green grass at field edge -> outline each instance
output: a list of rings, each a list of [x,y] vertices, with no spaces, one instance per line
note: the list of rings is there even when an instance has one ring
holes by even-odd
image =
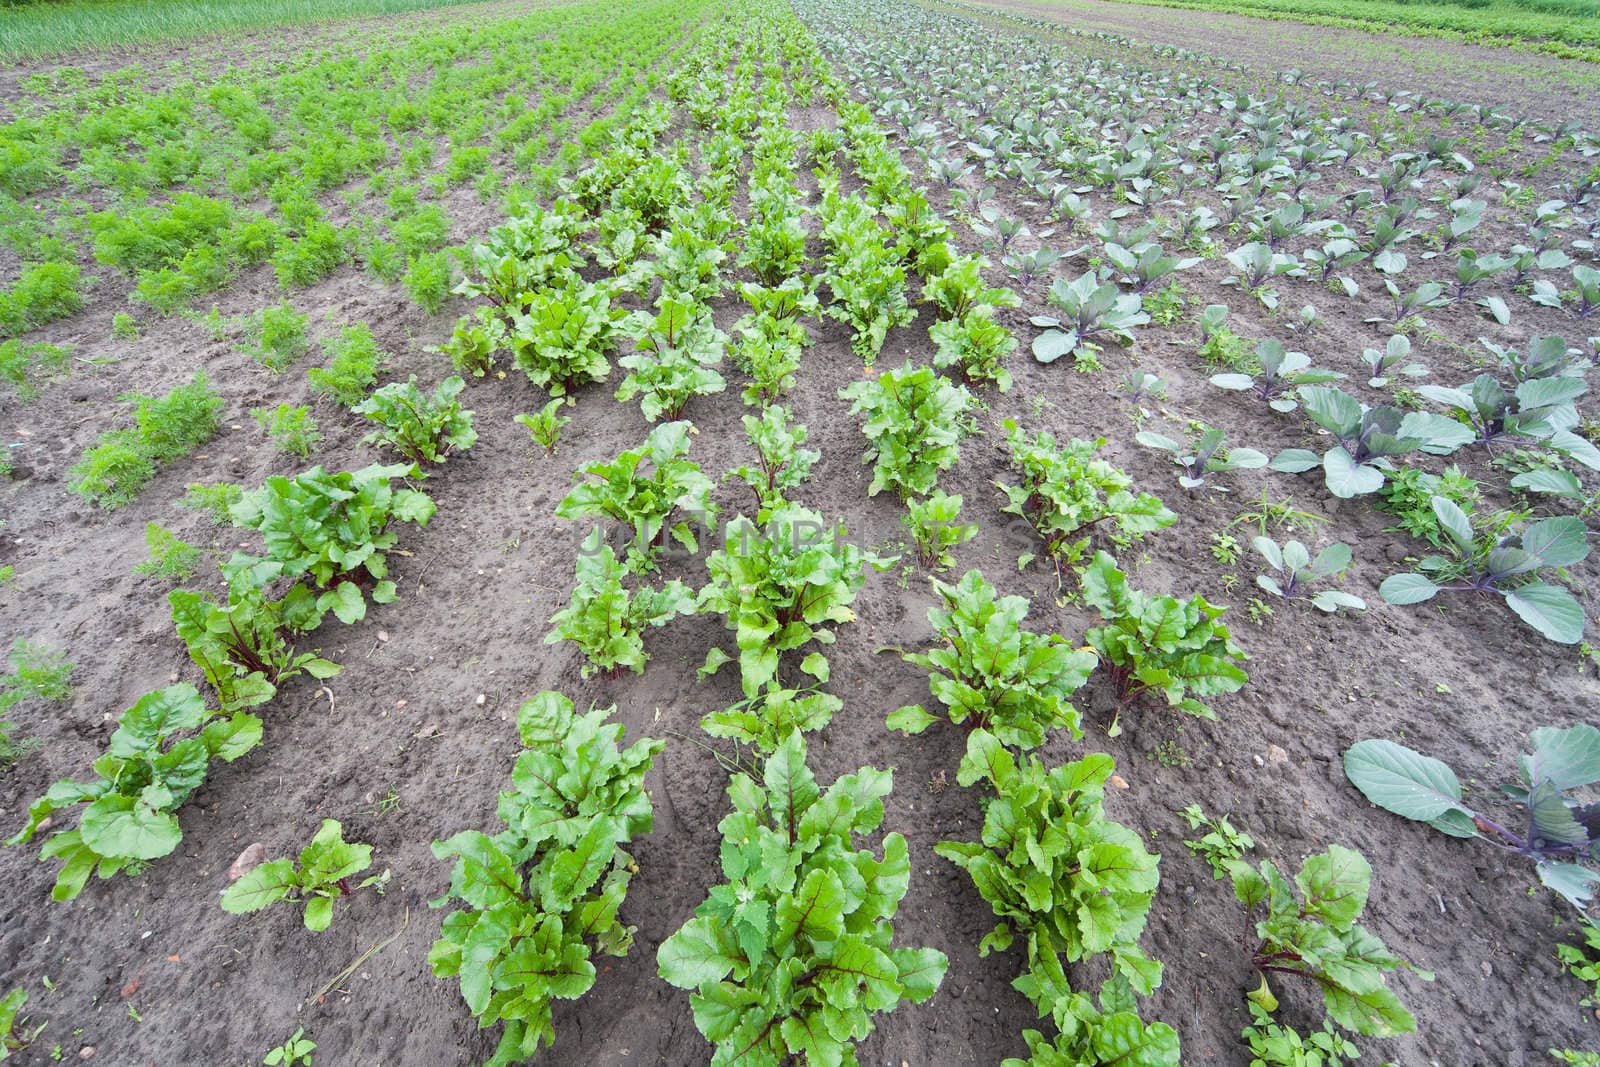
[[[0,7],[0,56],[11,58],[40,58],[83,50],[181,40],[284,26],[296,26],[370,16],[398,15],[475,3],[483,0],[192,0],[178,5],[165,0],[70,0]]]
[[[1503,4],[1474,8],[1398,3],[1349,2],[1338,5],[1363,10],[1364,15],[1337,15],[1311,9],[1333,6],[1325,0],[1111,0],[1120,4],[1214,11],[1276,21],[1289,21],[1413,37],[1436,38],[1514,48],[1582,62],[1600,64],[1600,18],[1564,17],[1525,11]],[[1447,24],[1467,17],[1480,24],[1470,30]],[[1484,29],[1484,22],[1502,28]]]

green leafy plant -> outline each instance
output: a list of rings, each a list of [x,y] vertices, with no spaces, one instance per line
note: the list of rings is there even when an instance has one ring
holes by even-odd
[[[617,360],[620,366],[630,371],[614,394],[621,403],[639,396],[643,415],[652,423],[663,417],[676,420],[693,397],[723,392],[726,382],[713,367],[722,362],[727,339],[716,329],[706,308],[663,296],[657,316],[641,312],[632,319],[630,332],[634,336],[636,351]]]
[[[1246,1003],[1252,1018],[1241,1034],[1251,1056],[1250,1067],[1341,1067],[1361,1056],[1355,1045],[1342,1036],[1332,1023],[1325,1020],[1321,1028],[1304,1037],[1292,1028],[1276,1022],[1265,1008],[1252,999]]]
[[[1140,431],[1135,438],[1141,445],[1169,453],[1181,470],[1179,485],[1186,489],[1206,487],[1208,475],[1242,469],[1258,469],[1268,464],[1268,457],[1257,450],[1245,447],[1224,449],[1225,430],[1206,426],[1189,445],[1153,431]],[[1224,486],[1210,485],[1217,491],[1227,492]]]
[[[18,741],[15,735],[16,728],[5,713],[10,709],[0,710],[0,768],[9,767],[24,755],[31,746],[28,740]]]
[[[233,915],[257,911],[283,900],[304,903],[304,925],[313,932],[325,931],[332,922],[335,900],[352,892],[349,880],[371,866],[372,846],[343,840],[341,823],[333,819],[324,819],[310,842],[299,854],[298,865],[290,856],[269,860],[253,868],[228,887],[221,897],[221,908]],[[378,875],[361,882],[357,889],[377,882]]]
[[[118,430],[102,434],[98,444],[86,452],[83,457],[71,470],[70,490],[108,510],[118,508],[132,502],[140,490],[155,476],[156,466],[139,447],[134,431]]]
[[[1117,549],[1126,548],[1146,534],[1173,524],[1178,518],[1153,495],[1131,492],[1132,479],[1123,471],[1095,455],[1106,442],[1103,438],[1091,442],[1075,438],[1061,446],[1044,430],[1030,437],[1012,420],[1002,422],[1013,465],[1021,470],[1022,484],[996,483],[1009,500],[1001,512],[1024,518],[1043,539],[1045,556],[1054,563],[1057,573],[1083,559],[1098,531]]]
[[[830,645],[836,636],[828,625],[855,621],[850,606],[864,580],[863,566],[885,567],[892,563],[847,542],[842,526],[827,524],[819,514],[794,504],[786,504],[772,512],[763,529],[743,515],[728,523],[723,546],[707,558],[709,581],[698,591],[697,610],[723,615],[727,628],[734,631],[745,698],[754,698],[777,676],[781,655],[813,641]],[[699,673],[710,676],[734,657],[713,645]]]
[[[1254,371],[1255,363],[1246,341],[1227,327],[1225,321],[1229,310],[1226,305],[1207,305],[1198,320],[1201,336],[1196,356],[1205,366],[1239,372]]]
[[[1297,508],[1291,497],[1273,501],[1266,489],[1262,489],[1258,498],[1252,502],[1253,509],[1241,510],[1226,526],[1230,530],[1242,525],[1253,524],[1260,536],[1267,536],[1269,529],[1281,529],[1295,532],[1314,530],[1317,524],[1329,521],[1325,516]]]
[[[134,404],[135,428],[107,430],[72,470],[70,490],[108,510],[130,503],[160,467],[183,457],[214,436],[220,427],[221,397],[214,393],[204,372],[199,370],[189,384],[178,386],[161,397],[128,392],[117,399]]]
[[[1174,326],[1179,322],[1187,305],[1187,294],[1181,284],[1173,280],[1165,287],[1155,291],[1146,291],[1144,295],[1143,308],[1151,317],[1152,322],[1161,326]]]
[[[425,527],[437,507],[424,492],[407,488],[393,489],[391,480],[418,476],[416,465],[373,465],[356,472],[327,473],[319,465],[295,477],[273,476],[260,489],[245,494],[230,512],[235,525],[261,531],[273,570],[286,577],[308,576],[318,590],[316,610],[331,611],[347,625],[366,617],[366,594],[377,604],[392,602],[398,594],[388,575],[386,553],[398,540],[397,523],[410,522]]]
[[[986,809],[981,842],[940,841],[936,853],[965,870],[1001,922],[980,942],[980,955],[1006,950],[1020,937],[1024,946],[1025,972],[1014,984],[1044,1015],[1069,1006],[1072,992],[1061,961],[1075,963],[1100,954],[1108,955],[1115,977],[1145,996],[1161,982],[1162,966],[1137,947],[1159,880],[1158,857],[1147,852],[1138,833],[1103,816],[1104,785],[1115,768],[1112,758],[1100,752],[1050,770],[1033,754],[1017,759],[992,733],[979,729],[969,735],[957,779],[964,787],[986,780],[995,792]]]
[[[590,661],[580,671],[586,679],[598,669],[613,673],[624,666],[642,674],[647,659],[642,636],[645,626],[660,627],[676,617],[695,613],[695,594],[676,579],[657,589],[645,589],[631,594],[621,582],[628,572],[616,559],[611,547],[604,543],[599,528],[586,538],[577,556],[575,585],[569,605],[551,617],[552,630],[545,638],[546,645],[569,639],[583,651]]]
[[[619,749],[622,725],[606,722],[614,707],[575,714],[570,699],[546,690],[522,705],[517,728],[524,748],[512,773],[512,790],[501,794],[496,812],[506,828],[492,836],[468,829],[432,846],[437,859],[455,859],[448,892],[429,905],[437,908],[457,899],[464,906],[449,913],[427,957],[436,977],[459,979],[461,994],[482,1027],[505,1024],[492,1063],[507,1064],[527,1058],[556,1039],[549,1007],[553,998],[578,999],[596,981],[595,953],[626,956],[635,931],[617,918],[637,866],[622,846],[650,831],[654,817],[643,779],[665,743],[647,738]]]
[[[172,853],[182,838],[175,811],[200,787],[214,758],[231,762],[258,745],[263,731],[259,718],[241,711],[225,716],[208,710],[195,687],[184,682],[145,695],[122,716],[104,755],[94,762],[96,781],[59,780],[30,806],[28,824],[4,844],[26,844],[49,818],[53,832],[41,851],[41,858],[63,861],[51,897],[59,902],[76,898],[93,872],[106,879],[118,873],[138,874],[149,861]],[[78,804],[85,804],[75,829],[55,829],[55,814]]]
[[[1582,939],[1582,944],[1560,943],[1556,944],[1556,953],[1564,971],[1579,980],[1593,985],[1593,994],[1579,1002],[1582,1006],[1593,1007],[1600,1002],[1600,926],[1585,918],[1580,920],[1578,931]],[[1587,950],[1593,950],[1596,955],[1591,955]]]
[[[478,438],[472,423],[472,411],[463,409],[458,398],[465,387],[465,381],[458,376],[447,377],[429,396],[416,387],[416,378],[413,374],[404,382],[393,382],[378,389],[351,410],[378,424],[380,428],[363,438],[363,443],[384,445],[414,462],[443,463],[452,452],[469,450]]]
[[[1224,373],[1209,378],[1211,385],[1230,391],[1249,391],[1268,403],[1271,410],[1279,412],[1294,411],[1299,405],[1299,400],[1290,392],[1301,386],[1322,384],[1347,377],[1339,372],[1311,367],[1311,357],[1302,352],[1286,351],[1282,343],[1274,339],[1267,339],[1256,347],[1256,361],[1260,369],[1258,374]]]
[[[693,553],[699,548],[693,524],[710,525],[714,510],[709,496],[714,484],[687,458],[693,426],[684,420],[655,426],[640,447],[620,453],[613,461],[586,464],[575,473],[574,479],[588,478],[578,483],[557,506],[556,515],[571,519],[602,517],[632,527],[634,535],[627,557],[628,569],[636,573],[656,568],[656,559],[669,538]]]
[[[302,1067],[311,1067],[313,1053],[316,1047],[316,1043],[305,1036],[303,1027],[297,1027],[296,1031],[281,1045],[269,1051],[262,1061],[265,1067],[295,1067],[297,1063]]]
[[[791,277],[804,264],[806,236],[798,194],[785,176],[773,175],[763,183],[752,182],[750,191],[751,217],[737,265],[751,268],[764,284],[772,285]]]
[[[903,501],[914,495],[926,495],[936,487],[938,475],[956,464],[961,439],[977,429],[972,417],[973,399],[965,387],[950,384],[930,367],[907,364],[898,369],[855,382],[840,391],[840,398],[852,400],[851,414],[865,415],[863,430],[869,446],[862,462],[875,462],[874,476],[868,490],[869,496],[892,487]]]
[[[959,320],[977,307],[1017,307],[1021,301],[1009,288],[987,288],[982,272],[990,265],[982,255],[955,256],[940,274],[930,277],[924,289],[924,299],[933,302],[939,310],[939,318],[944,321]]]
[[[800,687],[788,687],[770,678],[758,692],[724,709],[710,712],[701,719],[700,726],[709,736],[732,739],[770,756],[793,732],[811,733],[826,726],[844,703],[839,698],[820,689],[831,678],[827,658],[820,652],[812,652],[801,661],[798,669],[812,680]]]
[[[304,459],[308,459],[311,450],[322,438],[308,406],[292,407],[285,402],[273,409],[263,408],[254,408],[249,412],[264,432],[271,438],[282,452]]]
[[[1410,378],[1426,377],[1428,369],[1420,363],[1409,362],[1412,347],[1409,337],[1397,334],[1390,337],[1383,349],[1367,348],[1363,350],[1362,358],[1372,372],[1367,384],[1374,388],[1384,388],[1390,383],[1391,369]]]
[[[331,398],[348,407],[360,403],[377,380],[378,373],[385,361],[384,355],[367,325],[359,323],[342,329],[337,339],[322,340],[323,352],[328,361],[327,366],[309,369],[308,378],[313,391]]]
[[[151,522],[146,527],[146,541],[150,558],[135,565],[133,574],[143,577],[152,577],[159,580],[180,582],[188,580],[199,564],[201,553],[197,547],[183,540],[158,523]]]
[[[1227,861],[1241,859],[1244,853],[1256,847],[1254,840],[1250,835],[1235,828],[1226,816],[1210,817],[1199,804],[1191,804],[1180,813],[1192,830],[1207,829],[1198,840],[1185,840],[1184,844],[1192,855],[1203,857],[1211,868],[1215,881],[1228,876]]]
[[[1230,534],[1222,531],[1217,531],[1212,534],[1210,541],[1210,552],[1213,558],[1226,567],[1231,567],[1238,559],[1241,552],[1241,547],[1237,539]]]
[[[1444,456],[1472,440],[1470,429],[1446,417],[1417,412],[1406,414],[1391,406],[1369,407],[1340,390],[1324,386],[1303,386],[1298,392],[1307,417],[1334,437],[1336,443],[1321,457],[1306,449],[1286,449],[1272,459],[1271,468],[1277,471],[1296,474],[1321,465],[1328,490],[1342,499],[1379,491],[1393,467],[1391,457],[1419,450]]]
[[[871,1033],[875,1014],[931,998],[942,980],[948,961],[936,949],[893,948],[893,918],[909,884],[910,864],[906,840],[894,831],[883,836],[883,858],[852,848],[853,835],[873,832],[883,820],[883,799],[892,789],[892,773],[868,767],[841,778],[824,793],[805,764],[805,743],[797,730],[766,760],[762,782],[735,774],[727,791],[734,810],[720,822],[724,884],[713,887],[692,918],[662,944],[656,956],[661,977],[674,986],[695,991],[690,999],[697,1028],[715,1045],[714,1064],[798,1062],[855,1066],[854,1042]]]
[[[728,247],[722,239],[732,217],[714,207],[708,199],[694,212],[681,208],[672,209],[673,224],[654,242],[653,251],[655,270],[662,282],[662,300],[702,305],[719,295],[723,287],[721,268],[728,258]]]
[[[1358,596],[1336,589],[1310,590],[1311,583],[1337,578],[1351,566],[1351,551],[1348,545],[1338,542],[1328,545],[1313,558],[1303,543],[1291,539],[1281,546],[1269,537],[1259,536],[1252,539],[1252,545],[1277,575],[1263,574],[1257,576],[1257,585],[1268,593],[1286,599],[1309,598],[1311,604],[1323,612],[1333,613],[1342,609],[1365,610],[1365,602]]]
[[[516,416],[515,421],[528,429],[533,440],[544,448],[547,455],[554,455],[562,431],[571,421],[572,416],[564,416],[559,413],[562,407],[571,402],[569,397],[555,397],[543,406],[537,414],[522,413]]]
[[[53,653],[43,645],[18,637],[11,646],[8,657],[9,671],[0,677],[0,766],[16,761],[26,746],[15,741],[12,735],[13,726],[6,717],[9,711],[23,702],[36,699],[57,702],[67,701],[71,698],[70,678],[74,668],[63,654]]]
[[[10,382],[19,400],[25,404],[37,399],[39,387],[42,382],[58,375],[67,367],[71,358],[71,346],[59,346],[42,342],[26,342],[19,339],[0,341],[0,381]]]
[[[207,516],[215,526],[231,525],[231,508],[243,497],[244,489],[235,483],[220,482],[216,483],[191,483],[186,488],[186,495],[178,501],[179,505],[194,510],[206,512]]]
[[[750,404],[767,404],[792,388],[803,348],[811,341],[799,318],[817,314],[818,302],[810,282],[795,276],[776,286],[740,285],[740,294],[752,308],[752,312],[740,318],[733,326],[740,339],[733,351],[734,362],[752,378],[752,382],[742,393],[743,402]]]
[[[563,281],[585,263],[580,254],[581,245],[576,241],[584,226],[582,214],[562,199],[549,209],[536,204],[526,206],[500,225],[489,230],[484,240],[469,249],[465,275],[454,290],[463,296],[487,298],[501,312],[515,311],[527,302],[526,295]]]
[[[943,646],[926,653],[903,653],[904,660],[928,670],[930,691],[944,706],[950,723],[989,731],[1005,745],[1025,750],[1041,746],[1048,730],[1060,727],[1079,739],[1081,714],[1069,697],[1086,682],[1097,661],[1093,652],[1073,647],[1058,634],[1037,634],[1021,628],[1029,607],[1026,597],[1000,596],[975,568],[953,586],[932,578],[930,583],[945,605],[929,609],[928,619]],[[905,705],[889,715],[886,726],[917,735],[940,720],[919,705]]]
[[[560,396],[590,381],[604,380],[612,370],[607,356],[616,343],[625,311],[612,306],[606,287],[588,283],[573,274],[561,288],[547,288],[537,293],[527,314],[514,314],[508,339],[513,359],[534,384],[546,389],[553,396]]]
[[[240,350],[260,362],[272,372],[281,373],[302,356],[307,349],[306,328],[308,315],[296,312],[288,303],[260,309],[246,320],[245,333],[247,344]]]
[[[1034,326],[1046,328],[1032,342],[1032,352],[1038,362],[1048,364],[1075,352],[1079,346],[1105,335],[1131,343],[1133,328],[1150,322],[1149,315],[1142,310],[1142,299],[1138,293],[1123,294],[1115,284],[1101,282],[1094,272],[1088,272],[1069,282],[1062,277],[1053,284],[1046,299],[1062,316],[1034,316],[1030,320]]]
[[[1566,588],[1541,578],[1542,571],[1567,567],[1586,559],[1590,551],[1584,521],[1574,515],[1538,520],[1515,534],[1496,521],[1479,530],[1465,511],[1445,497],[1434,497],[1433,510],[1446,537],[1450,556],[1432,555],[1420,560],[1419,571],[1392,575],[1379,584],[1379,595],[1387,604],[1408,605],[1430,600],[1440,592],[1474,592],[1501,595],[1515,614],[1546,639],[1566,644],[1581,642],[1585,620],[1583,608]]]
[[[27,1028],[28,1017],[21,1014],[28,997],[27,991],[19,987],[8,992],[0,1001],[0,1061],[7,1059],[11,1054],[24,1051],[42,1032],[47,1024],[42,1023],[29,1032]]]
[[[280,240],[270,258],[280,287],[287,289],[309,286],[329,276],[349,258],[340,229],[327,222],[317,221],[308,224],[300,237]]]
[[[951,495],[936,489],[923,500],[911,499],[906,500],[907,513],[902,519],[902,523],[911,535],[918,549],[920,560],[925,567],[942,570],[952,565],[953,557],[950,550],[974,538],[979,532],[978,526],[958,522],[963,499],[960,495]]]
[[[506,348],[507,330],[504,320],[493,307],[479,307],[471,314],[458,319],[451,339],[438,349],[449,357],[456,372],[482,377],[495,367],[497,353]]]
[[[443,251],[407,256],[408,269],[402,278],[402,284],[407,296],[429,316],[437,315],[443,308],[448,299],[452,282],[452,272],[449,258]]]
[[[1227,862],[1236,897],[1245,906],[1248,923],[1265,904],[1265,914],[1253,925],[1258,939],[1251,961],[1263,978],[1260,987],[1249,997],[1269,1015],[1278,1006],[1268,981],[1270,975],[1285,974],[1309,979],[1321,989],[1327,1015],[1340,1026],[1357,1033],[1385,1038],[1415,1031],[1415,1019],[1384,981],[1384,973],[1405,966],[1427,981],[1433,977],[1392,955],[1377,936],[1357,922],[1368,902],[1372,871],[1361,853],[1333,844],[1327,851],[1307,857],[1291,885],[1269,860],[1261,863],[1259,869],[1240,859]]]
[[[871,209],[854,197],[840,204],[824,226],[823,239],[831,248],[823,277],[834,298],[825,313],[853,328],[852,348],[869,366],[881,351],[889,329],[911,323],[915,316],[907,301],[905,268],[899,252],[889,241],[889,234],[873,219]]]
[[[1016,348],[1018,343],[1009,330],[995,320],[993,306],[979,305],[969,309],[958,318],[940,320],[930,328],[930,337],[937,348],[932,363],[939,368],[958,367],[963,378],[966,382],[994,382],[1000,393],[1009,391],[1013,378],[1003,363]]]
[[[773,404],[763,408],[760,416],[746,415],[741,418],[747,435],[757,454],[758,466],[741,466],[729,472],[725,480],[740,480],[751,488],[757,498],[758,516],[769,513],[786,503],[787,495],[808,479],[812,468],[820,457],[820,452],[800,447],[808,437],[805,425],[790,426],[789,408]]]
[[[1406,466],[1393,470],[1379,493],[1378,508],[1396,517],[1399,529],[1413,537],[1426,540],[1436,547],[1442,547],[1448,538],[1431,503],[1435,496],[1446,497],[1470,515],[1481,497],[1480,484],[1453,465],[1437,475],[1418,468]]]
[[[1541,882],[1581,911],[1587,907],[1600,874],[1582,861],[1600,859],[1600,834],[1596,805],[1579,800],[1574,793],[1600,780],[1600,730],[1584,722],[1568,728],[1542,727],[1529,732],[1530,753],[1519,757],[1517,784],[1505,786],[1505,792],[1524,813],[1524,824],[1516,830],[1462,803],[1462,789],[1454,772],[1444,763],[1386,739],[1368,739],[1353,744],[1344,757],[1345,774],[1370,802],[1402,817],[1423,822],[1452,837],[1481,839],[1534,861]]]
[[[1084,643],[1093,648],[1110,677],[1118,700],[1109,734],[1117,736],[1121,712],[1150,695],[1161,694],[1171,706],[1200,717],[1215,718],[1213,710],[1198,698],[1239,691],[1248,679],[1236,661],[1246,658],[1220,619],[1225,609],[1208,604],[1198,593],[1185,602],[1169,595],[1153,595],[1129,588],[1125,577],[1109,554],[1100,552],[1080,573],[1085,602],[1098,612],[1104,624],[1087,630]]]
[[[1518,473],[1509,482],[1510,488],[1527,493],[1535,493],[1563,498],[1573,502],[1578,509],[1577,513],[1580,518],[1589,518],[1600,513],[1600,492],[1586,492],[1577,475],[1560,467],[1539,466]]]
[[[1177,1033],[1165,1023],[1157,1022],[1146,1025],[1133,1010],[1126,1007],[1096,1006],[1087,995],[1075,992],[1059,999],[1051,1012],[1069,1028],[1052,1042],[1037,1030],[1023,1030],[1023,1036],[1031,1053],[1027,1060],[1012,1057],[1001,1061],[1001,1067],[1074,1067],[1078,1065],[1129,1064],[1138,1067],[1179,1067],[1180,1042]]]
[[[207,593],[175,589],[167,595],[175,628],[193,660],[216,691],[222,708],[229,711],[266,702],[275,695],[278,685],[302,673],[326,680],[341,669],[315,652],[299,651],[299,641],[321,624],[327,610],[305,582],[296,582],[277,600],[266,593],[266,583],[282,572],[279,564],[256,560],[240,553],[222,567],[228,586],[228,597],[220,602]]]
[[[58,261],[28,264],[22,268],[14,286],[0,293],[0,334],[16,335],[71,315],[83,307],[84,299],[78,290],[82,281],[80,268],[74,263]]]

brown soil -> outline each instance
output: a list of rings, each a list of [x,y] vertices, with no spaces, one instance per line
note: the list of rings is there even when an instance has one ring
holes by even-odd
[[[648,429],[636,406],[613,403],[607,385],[586,387],[557,455],[546,458],[512,417],[545,401],[516,371],[469,387],[479,442],[427,481],[440,510],[426,530],[407,529],[393,563],[402,598],[352,628],[328,622],[323,653],[345,665],[328,698],[296,682],[266,709],[266,742],[238,763],[218,768],[182,813],[183,845],[136,880],[94,881],[72,905],[48,901],[54,870],[27,847],[0,851],[0,881],[15,904],[0,916],[0,990],[26,985],[31,1016],[50,1025],[22,1064],[93,1046],[97,1063],[170,1066],[251,1064],[300,1025],[316,1040],[318,1065],[438,1065],[482,1062],[496,1034],[478,1031],[453,983],[433,979],[425,959],[443,913],[425,907],[449,881],[428,843],[467,828],[489,829],[516,752],[515,709],[541,688],[616,707],[628,735],[669,739],[649,778],[656,828],[632,849],[640,868],[622,916],[639,931],[628,958],[604,961],[593,992],[556,1008],[557,1046],[534,1062],[553,1065],[702,1064],[710,1058],[683,993],[657,979],[653,953],[715,882],[725,773],[698,735],[698,717],[737,699],[733,672],[694,682],[708,645],[733,646],[717,618],[684,618],[649,636],[647,673],[581,680],[576,650],[542,643],[550,615],[565,604],[582,527],[552,517],[577,468],[638,444]],[[1535,638],[1500,605],[1447,600],[1440,611],[1381,607],[1374,588],[1414,547],[1366,502],[1331,499],[1318,482],[1252,472],[1230,476],[1231,495],[1183,492],[1164,458],[1132,444],[1131,407],[1110,395],[1128,357],[1172,381],[1169,411],[1229,426],[1233,438],[1268,451],[1304,441],[1303,423],[1209,388],[1181,346],[1190,330],[1147,328],[1132,352],[1107,351],[1107,371],[1089,378],[1027,357],[1025,315],[1044,312],[1038,287],[1010,319],[1023,341],[1010,394],[987,393],[983,429],[943,481],[984,533],[956,551],[955,576],[974,565],[1003,590],[1034,597],[1030,627],[1078,636],[1092,619],[1058,598],[1053,574],[1014,566],[1032,541],[1007,530],[992,483],[1007,476],[1001,419],[1066,437],[1109,436],[1106,455],[1180,512],[1181,521],[1124,558],[1142,587],[1231,603],[1253,680],[1208,723],[1158,711],[1126,716],[1122,738],[1103,736],[1111,695],[1097,682],[1084,691],[1086,740],[1052,739],[1042,754],[1052,763],[1109,750],[1129,787],[1108,798],[1108,815],[1143,830],[1162,857],[1162,883],[1144,943],[1166,966],[1165,984],[1143,1010],[1180,1030],[1187,1064],[1242,1064],[1243,989],[1253,984],[1233,895],[1183,848],[1185,804],[1229,815],[1284,866],[1334,842],[1363,850],[1377,870],[1367,923],[1401,956],[1438,973],[1431,985],[1404,973],[1390,980],[1421,1022],[1417,1036],[1363,1045],[1374,1062],[1456,1067],[1542,1063],[1546,1047],[1594,1045],[1595,1023],[1554,961],[1552,932],[1571,912],[1532,884],[1528,865],[1373,810],[1344,780],[1338,755],[1361,736],[1398,736],[1483,784],[1501,781],[1529,726],[1594,719],[1600,687],[1566,649]],[[0,401],[5,441],[18,441],[16,481],[0,489],[13,582],[0,591],[0,629],[64,650],[76,664],[69,706],[25,705],[13,717],[39,747],[0,778],[0,808],[10,825],[53,779],[84,774],[123,711],[143,692],[193,675],[157,584],[130,576],[150,521],[225,555],[251,536],[212,528],[172,503],[190,481],[259,482],[306,466],[266,446],[247,413],[251,406],[312,403],[301,365],[279,378],[179,318],[156,323],[134,344],[105,345],[112,307],[99,305],[37,336],[133,357],[109,368],[81,366],[28,407]],[[937,840],[975,838],[982,818],[975,794],[953,785],[964,740],[950,729],[909,740],[882,727],[885,713],[927,696],[925,673],[878,649],[927,642],[930,595],[921,572],[872,573],[829,656],[844,710],[810,744],[810,764],[824,783],[865,763],[896,768],[885,826],[909,837],[915,871],[896,925],[898,942],[946,951],[951,969],[936,999],[886,1015],[860,1050],[862,1064],[962,1067],[1020,1054],[1033,1011],[1008,984],[1019,968],[1014,952],[978,959],[976,945],[995,920],[964,874],[932,854]],[[1283,605],[1259,628],[1243,617],[1253,561],[1238,563],[1239,589],[1228,594],[1207,538],[1263,489],[1332,518],[1324,537],[1352,543],[1359,562],[1345,585],[1375,606],[1364,616],[1337,619]],[[167,389],[202,365],[227,400],[226,431],[201,453],[161,473],[132,506],[103,515],[66,492],[66,470],[118,414],[117,393]],[[841,325],[820,321],[790,404],[824,457],[799,499],[846,524],[859,543],[892,552],[905,536],[893,497],[867,498],[860,429],[836,393],[863,373]],[[299,848],[324,817],[337,817],[395,876],[388,892],[342,902],[329,932],[309,935],[287,906],[240,919],[216,906],[229,864],[252,841],[275,857]],[[366,320],[393,358],[388,377],[443,378],[449,363],[424,349],[446,340],[462,300],[430,320],[388,288],[348,270],[293,299],[332,316],[317,334]],[[733,372],[728,393],[689,405],[699,431],[691,455],[712,477],[749,460]],[[326,438],[312,460],[335,470],[378,461],[352,415],[323,403],[315,409]],[[1352,316],[1304,345],[1323,364],[1356,374],[1361,348],[1382,336]],[[879,367],[930,356],[928,313],[890,336]],[[279,299],[270,275],[260,271],[225,295],[224,314],[242,314]],[[1196,305],[1236,296],[1213,262],[1184,281]],[[1467,376],[1468,357],[1445,345],[1421,353],[1439,382]],[[1316,1016],[1309,992],[1282,981],[1283,1018],[1305,1030]],[[1311,283],[1284,282],[1285,307],[1321,299]],[[1471,337],[1480,321],[1429,316],[1450,337]],[[394,939],[320,998],[328,981],[391,935]],[[705,566],[685,559],[665,573],[699,585]],[[716,494],[727,515],[747,503],[742,485]],[[1284,336],[1272,322],[1245,322],[1252,334]],[[1576,574],[1591,591],[1600,569],[1591,561]]]
[[[1594,65],[1509,48],[1440,39],[1411,37],[1218,12],[1165,7],[1112,0],[976,0],[962,7],[988,6],[1092,33],[1105,32],[1124,35],[1143,45],[1164,45],[1206,54],[1265,71],[1301,70],[1312,80],[1375,82],[1387,88],[1473,103],[1492,104],[1552,125],[1577,118],[1589,129],[1600,127],[1600,103],[1596,93],[1600,72]]]

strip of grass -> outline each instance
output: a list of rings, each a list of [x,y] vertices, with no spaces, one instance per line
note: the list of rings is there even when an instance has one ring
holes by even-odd
[[[1470,0],[1460,3],[1410,2],[1406,0],[1117,0],[1126,3],[1145,3],[1168,7],[1214,10],[1251,16],[1416,35],[1523,45],[1551,55],[1600,63],[1600,0]]]
[[[372,15],[391,15],[469,3],[475,0],[48,0],[11,6],[0,0],[0,57],[40,57],[87,49],[187,38]]]

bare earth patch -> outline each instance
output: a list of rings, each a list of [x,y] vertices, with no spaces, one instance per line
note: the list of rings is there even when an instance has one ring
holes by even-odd
[[[1061,24],[1074,30],[1123,34],[1141,43],[1190,49],[1241,63],[1262,73],[1299,69],[1315,80],[1367,82],[1468,103],[1486,103],[1554,125],[1575,118],[1592,130],[1600,125],[1600,68],[1590,64],[1504,48],[1423,37],[1407,37],[1226,13],[1094,0],[977,0],[978,4]]]

